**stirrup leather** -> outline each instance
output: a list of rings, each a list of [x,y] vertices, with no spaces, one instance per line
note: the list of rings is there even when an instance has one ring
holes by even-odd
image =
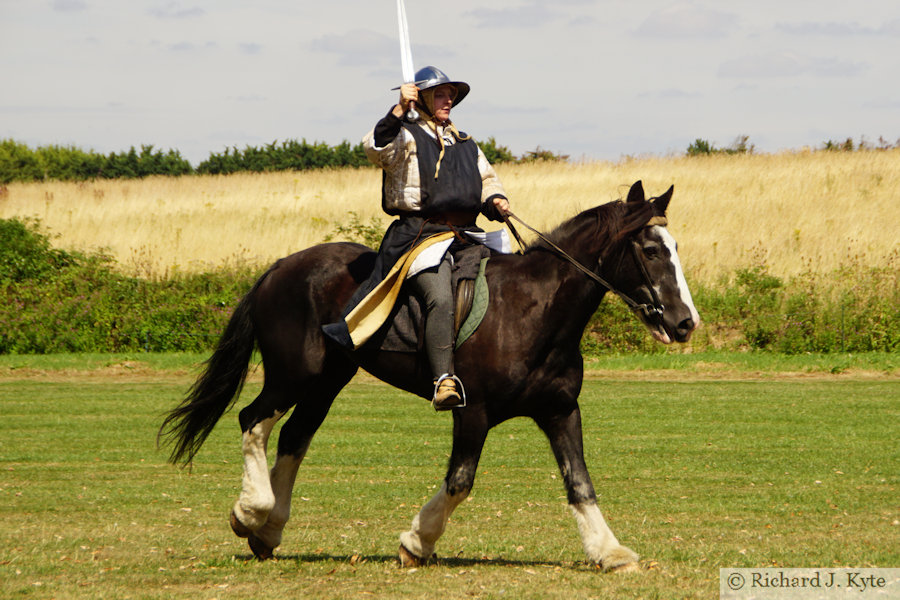
[[[432,401],[433,408],[438,411],[444,410],[448,410],[456,408],[462,408],[466,406],[466,396],[464,387],[461,381],[457,376],[449,374],[444,374],[439,377],[435,383]],[[437,394],[442,382],[449,379],[454,382],[456,387],[456,390],[460,397],[460,402],[453,405],[439,405],[435,403]]]

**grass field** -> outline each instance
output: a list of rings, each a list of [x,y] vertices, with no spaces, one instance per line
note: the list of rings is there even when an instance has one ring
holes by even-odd
[[[766,263],[778,277],[805,272],[828,273],[841,266],[883,266],[900,264],[900,241],[892,224],[900,220],[900,203],[896,203],[896,190],[900,188],[900,150],[860,152],[788,152],[783,154],[625,159],[617,162],[543,163],[497,166],[517,215],[538,228],[547,229],[586,208],[624,197],[630,184],[641,178],[649,195],[659,195],[674,183],[675,195],[669,211],[671,230],[679,242],[683,263],[690,279],[712,282],[738,268]],[[63,248],[106,249],[130,275],[157,277],[238,263],[262,266],[280,257],[322,241],[355,212],[363,223],[383,228],[390,220],[380,210],[380,173],[374,169],[343,170],[64,183],[10,184],[0,198],[0,218],[31,216],[40,218]]]
[[[900,566],[900,516],[897,505],[900,457],[896,436],[900,405],[896,355],[745,358],[731,362],[723,355],[601,360],[588,366],[594,370],[582,394],[586,455],[605,515],[621,541],[638,551],[649,568],[638,574],[605,575],[586,565],[559,475],[546,441],[530,421],[519,419],[500,426],[489,437],[471,498],[456,511],[438,547],[439,565],[405,571],[395,564],[397,537],[441,480],[450,448],[450,416],[433,412],[425,402],[361,376],[340,395],[298,475],[293,516],[275,561],[258,564],[228,526],[227,516],[240,484],[239,432],[235,413],[228,414],[201,451],[191,473],[169,466],[154,444],[162,413],[177,403],[191,381],[197,356],[96,356],[0,357],[0,595],[5,598],[399,598],[717,598],[719,567],[783,566],[787,567]],[[245,403],[260,386],[257,373],[245,392]]]

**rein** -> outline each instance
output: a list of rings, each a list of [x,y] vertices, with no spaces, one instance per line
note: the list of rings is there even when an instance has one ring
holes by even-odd
[[[629,307],[633,311],[643,313],[646,318],[654,321],[661,319],[664,308],[656,292],[645,266],[640,259],[638,253],[637,243],[632,240],[632,250],[643,280],[651,295],[653,304],[638,303],[628,296],[615,288],[608,282],[591,270],[587,268],[539,231],[526,223],[510,211],[503,215],[506,224],[522,249],[526,248],[524,242],[510,220],[513,219],[536,235],[566,260],[595,282],[619,296]],[[665,217],[655,216],[644,227],[659,225],[665,226],[667,222]]]

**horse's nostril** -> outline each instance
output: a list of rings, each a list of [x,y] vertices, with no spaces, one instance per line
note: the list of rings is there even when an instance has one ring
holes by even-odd
[[[691,332],[695,328],[695,324],[692,318],[688,318],[683,320],[678,324],[677,329],[679,334],[687,334]]]

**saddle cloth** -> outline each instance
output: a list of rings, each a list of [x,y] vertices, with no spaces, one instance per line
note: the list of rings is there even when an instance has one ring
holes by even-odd
[[[476,330],[486,314],[489,298],[488,288],[485,273],[489,252],[484,246],[474,245],[455,252],[452,289],[455,299],[454,323],[455,347],[459,348]],[[424,310],[422,301],[413,294],[408,294],[405,290],[398,296],[382,326],[364,342],[364,349],[412,353],[421,351],[423,346],[424,330]]]

